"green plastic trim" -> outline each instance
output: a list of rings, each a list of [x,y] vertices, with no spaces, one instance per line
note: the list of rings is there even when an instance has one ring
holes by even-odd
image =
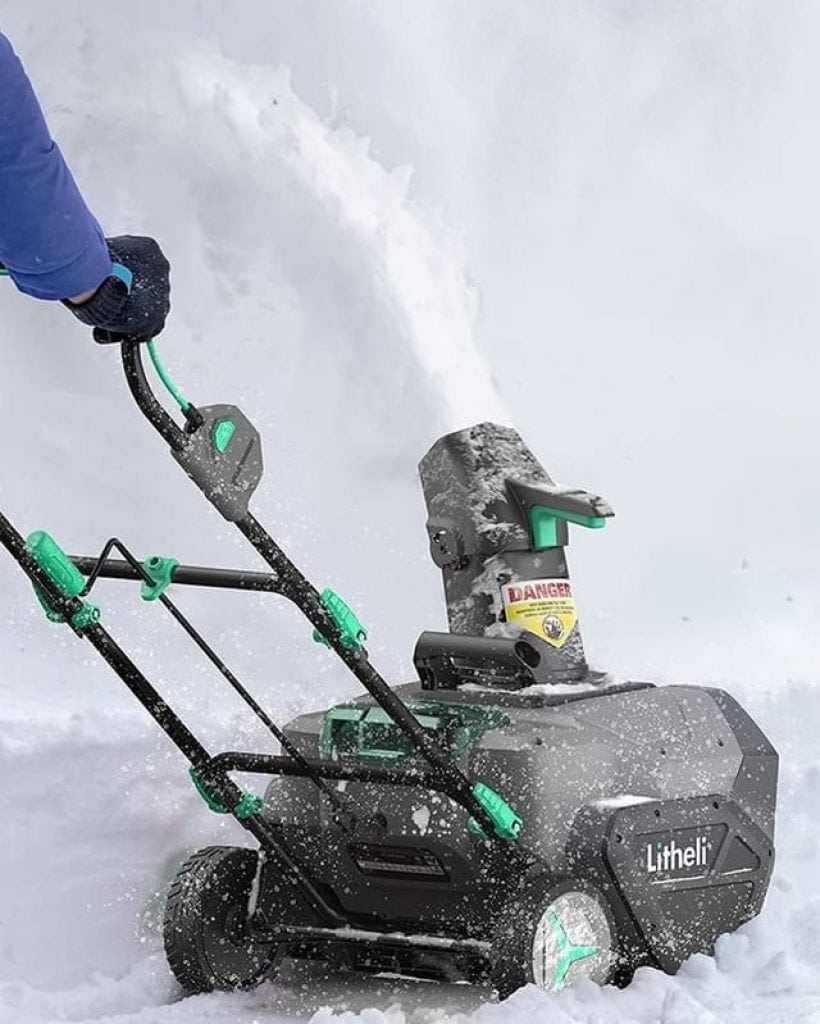
[[[26,541],[27,549],[39,565],[48,575],[63,595],[70,598],[79,596],[85,588],[86,582],[85,578],[62,550],[51,535],[42,530],[31,532]]]
[[[168,373],[159,356],[155,340],[151,339],[147,344],[148,353],[155,370],[160,379],[168,392],[183,412],[187,412],[191,407],[191,403],[176,385]]]
[[[538,551],[561,546],[558,534],[558,525],[560,521],[582,526],[593,529],[600,529],[606,526],[606,519],[602,517],[590,517],[573,513],[557,511],[543,506],[532,506],[529,515],[533,549]]]
[[[361,649],[367,637],[367,631],[356,615],[338,594],[330,589],[325,589],[321,594],[319,599],[339,631],[341,643],[346,649],[356,651]],[[330,648],[333,644],[316,628],[313,635],[314,640]]]
[[[265,804],[263,798],[250,792],[244,792],[232,811],[217,798],[209,789],[196,769],[191,767],[188,772],[198,794],[203,800],[211,811],[218,814],[225,814],[232,813],[241,820],[245,820],[259,813]]]
[[[264,805],[263,798],[250,792],[244,792],[241,798],[235,807],[233,813],[240,820],[246,820],[260,813]]]
[[[514,841],[518,839],[524,823],[522,819],[500,794],[496,793],[492,788],[481,782],[476,782],[473,787],[472,793],[492,822],[497,836],[503,840]],[[486,838],[486,832],[475,819],[471,818],[468,822],[468,829],[474,834]]]
[[[202,779],[198,771],[193,767],[189,769],[189,774],[193,784],[198,794],[203,800],[211,812],[219,814],[225,814],[229,813],[229,809],[213,795]]]
[[[71,621],[72,626],[77,629],[84,629],[99,622],[101,617],[100,607],[89,602],[83,602],[82,608],[75,613]]]
[[[173,582],[173,575],[179,564],[178,560],[157,555],[150,557],[142,563],[143,570],[151,577],[153,585],[144,580],[141,585],[141,598],[146,601],[153,601],[159,599]]]
[[[547,917],[558,944],[559,957],[556,965],[552,988],[553,992],[563,988],[569,970],[573,964],[581,960],[589,958],[598,954],[600,947],[589,945],[576,945],[571,942],[557,914],[552,910]]]
[[[425,761],[424,756],[413,746],[412,742],[380,706],[351,703],[331,708],[323,715],[319,743],[320,756],[326,759],[351,758],[367,762],[394,764],[400,761]],[[498,710],[476,705],[452,704],[434,701],[411,701],[406,705],[421,727],[456,760],[462,759],[478,744],[487,732],[511,725],[509,717]]]
[[[62,550],[52,536],[45,531],[33,531],[26,540],[27,549],[39,566],[49,577],[60,592],[67,598],[79,598],[87,585],[85,578]],[[89,602],[83,602],[81,608],[72,616],[71,624],[75,629],[87,628],[100,620],[100,609]],[[49,621],[57,623],[65,623],[65,616],[52,606],[42,588],[35,585],[35,594]]]
[[[220,454],[224,454],[230,444],[236,430],[236,425],[232,419],[222,419],[217,422],[214,428],[213,435],[213,442],[215,450]]]

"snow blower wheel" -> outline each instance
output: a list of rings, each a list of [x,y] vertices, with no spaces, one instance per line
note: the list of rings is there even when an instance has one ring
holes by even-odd
[[[528,885],[522,895],[515,899],[502,911],[496,924],[491,957],[491,982],[502,1000],[528,983],[547,991],[558,991],[582,977],[603,985],[610,979],[615,957],[614,921],[605,900],[593,887],[570,881],[557,884],[551,880],[541,879]]]
[[[242,534],[264,564],[265,572],[186,565],[171,557],[138,558],[116,537],[106,542],[99,557],[68,556],[44,530],[24,537],[0,514],[0,539],[28,577],[46,614],[92,645],[186,758],[196,791],[211,811],[232,817],[254,843],[254,849],[211,847],[186,862],[168,894],[164,933],[169,965],[186,992],[252,987],[268,976],[280,956],[433,980],[493,981],[503,996],[528,983],[553,991],[581,978],[624,984],[641,965],[674,973],[690,955],[713,952],[717,938],[751,920],[762,908],[773,868],[778,755],[764,734],[730,694],[710,686],[614,680],[588,667],[565,553],[571,526],[600,530],[613,512],[598,495],[556,485],[514,429],[485,422],[437,441],[420,464],[431,556],[442,573],[450,631],[421,633],[414,654],[417,680],[393,688],[370,662],[365,626],[336,592],[313,587],[249,508],[264,471],[260,435],[245,415],[229,403],[196,407],[173,385],[151,342],[146,350],[186,421],[183,428],[158,401],[146,376],[141,345],[123,344],[120,353],[131,394],[178,464],[220,514]],[[172,599],[168,589],[188,586],[269,593],[292,601],[313,627],[313,638],[331,650],[367,691],[359,699],[302,714],[278,726]],[[108,631],[88,594],[101,579],[136,580],[142,598],[168,612],[271,735],[263,751],[209,752]],[[236,775],[269,778],[264,794],[240,789]]]
[[[169,966],[180,985],[188,994],[253,988],[268,976],[275,963],[275,947],[258,945],[248,934],[249,903],[257,873],[258,855],[255,850],[230,847],[208,847],[193,854],[180,868],[167,894],[163,927],[164,946]]]

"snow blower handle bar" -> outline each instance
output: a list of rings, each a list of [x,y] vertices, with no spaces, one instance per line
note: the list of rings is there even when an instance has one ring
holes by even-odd
[[[230,589],[248,592],[279,592],[276,578],[269,573],[179,564],[176,560],[156,556],[143,563],[159,588],[162,583],[219,589]],[[101,562],[98,557],[82,556],[70,556],[70,560],[81,573],[87,577],[94,573],[98,576],[106,579],[144,582],[143,575],[126,560],[107,558]],[[153,562],[163,563],[156,571]]]
[[[180,428],[155,397],[145,373],[141,346],[125,343],[120,348],[127,384],[139,409],[168,444],[174,458],[224,518],[236,526],[274,573],[277,592],[294,603],[314,627],[314,637],[332,649],[435,770],[442,790],[467,810],[486,836],[506,842],[517,839],[523,822],[503,798],[481,782],[471,782],[451,757],[444,752],[370,662],[363,644],[367,634],[352,611],[331,591],[318,592],[250,512],[249,502],[263,475],[260,434],[239,409],[230,405],[216,405],[198,408],[181,395],[160,362],[152,341],[147,348],[162,380],[186,418],[185,429]]]
[[[376,701],[432,765],[439,778],[441,789],[465,808],[486,836],[507,841],[517,839],[523,822],[501,796],[481,782],[471,783],[453,760],[444,753],[370,663],[363,645],[367,635],[353,612],[330,589],[319,594],[249,512],[249,500],[262,477],[261,438],[253,426],[235,406],[223,405],[197,409],[174,383],[159,358],[154,339],[144,339],[157,375],[186,418],[185,430],[181,429],[154,396],[145,374],[141,347],[128,340],[121,344],[122,361],[129,389],[139,408],[170,447],[173,456],[221,514],[236,525],[276,574],[275,589],[294,603],[314,626],[314,638],[333,649]],[[93,606],[60,593],[60,601],[73,601],[77,606],[68,620],[76,631],[94,625],[76,616],[93,616]],[[33,581],[37,576],[28,570],[33,562],[18,534],[25,560],[12,553]],[[177,743],[195,764],[204,750],[192,756],[186,748],[188,740],[180,735],[184,743]],[[0,525],[0,539],[8,546],[5,527],[13,529],[6,519]],[[39,590],[51,598],[48,585]],[[162,702],[139,672],[140,679]],[[0,262],[0,276],[9,273]],[[49,606],[61,611],[59,602]]]
[[[234,816],[277,861],[281,869],[327,923],[337,926],[347,924],[346,919],[332,907],[290,855],[275,824],[254,811],[244,816],[235,811],[247,796],[225,772],[209,771],[214,758],[169,706],[120,646],[100,623],[97,610],[85,600],[78,581],[72,580],[72,564],[47,534],[34,534],[26,541],[4,515],[0,512],[0,541],[35,586],[41,602],[54,621],[63,621],[81,638],[88,641],[191,763],[195,770],[208,773],[209,794],[226,806],[235,809]]]

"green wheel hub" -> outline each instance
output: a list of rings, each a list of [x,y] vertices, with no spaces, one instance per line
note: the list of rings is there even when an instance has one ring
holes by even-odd
[[[592,895],[582,891],[571,890],[561,894],[545,908],[535,928],[532,952],[532,973],[534,982],[538,987],[550,991],[558,991],[581,976],[596,982],[603,982],[608,975],[611,958],[612,935],[608,917],[603,907]]]

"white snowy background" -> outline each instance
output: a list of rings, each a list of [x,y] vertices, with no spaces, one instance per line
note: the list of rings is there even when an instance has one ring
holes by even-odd
[[[189,788],[182,761],[91,651],[40,617],[27,584],[10,561],[0,561],[0,1022],[278,1022],[285,1017],[348,1024],[576,1022],[793,1024],[820,1021],[820,753],[819,401],[820,197],[820,8],[809,0],[366,0],[140,0],[21,0],[3,5],[0,23],[25,59],[61,144],[107,233],[152,232],[173,261],[174,311],[161,349],[194,401],[237,401],[264,431],[267,473],[255,510],[315,581],[341,589],[371,628],[373,660],[392,679],[409,678],[416,632],[445,623],[438,574],[428,559],[415,463],[440,433],[489,417],[513,421],[556,479],[604,493],[619,515],[605,534],[574,535],[571,558],[591,660],[623,677],[722,684],[746,703],[778,746],[782,759],[777,869],[764,915],[671,978],[645,969],[626,992],[582,986],[553,997],[527,990],[498,1005],[481,989],[294,975],[251,994],[179,1000],[158,949],[158,892],[186,849],[239,837],[236,827],[208,816]],[[114,531],[141,554],[170,553],[186,561],[254,567],[254,557],[190,486],[127,398],[115,352],[96,347],[62,309],[25,299],[7,285],[0,293],[3,510],[24,530],[47,527],[72,551],[93,554]],[[292,611],[270,598],[185,593],[182,603],[280,719],[356,691]],[[107,623],[216,748],[264,742],[240,705],[160,617],[123,585],[101,587]]]

